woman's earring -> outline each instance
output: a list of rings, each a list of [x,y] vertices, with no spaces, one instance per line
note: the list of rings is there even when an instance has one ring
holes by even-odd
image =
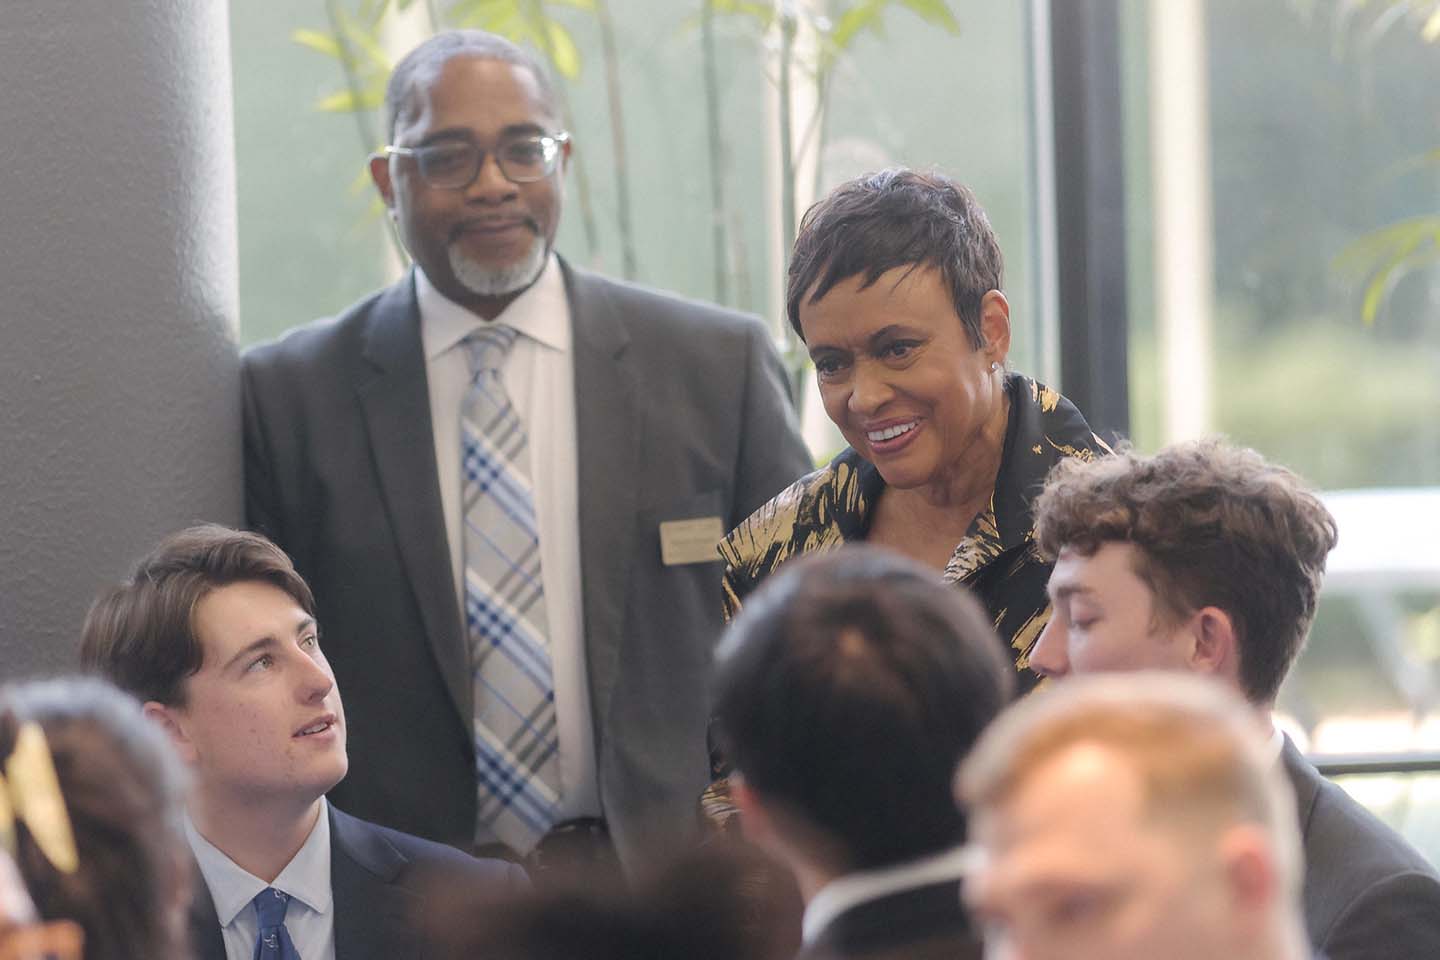
[[[1001,364],[997,361],[992,361],[991,367],[991,371],[999,371],[1001,368]]]

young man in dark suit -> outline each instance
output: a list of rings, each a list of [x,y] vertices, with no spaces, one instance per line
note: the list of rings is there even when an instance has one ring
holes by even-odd
[[[1303,899],[1307,931],[1316,948],[1331,960],[1391,960],[1440,955],[1440,874],[1404,840],[1317,772],[1269,719],[1282,681],[1303,645],[1314,615],[1327,555],[1338,540],[1334,520],[1321,502],[1290,471],[1267,462],[1256,452],[1214,440],[1178,445],[1146,458],[1131,452],[1091,463],[1063,464],[1052,473],[1036,505],[1038,546],[1057,561],[1048,587],[1055,612],[1031,654],[1031,667],[1050,677],[1109,670],[1172,669],[1214,676],[1241,693],[1250,703],[1296,793],[1306,864]]]
[[[323,795],[347,774],[345,707],[320,644],[313,596],[282,551],[258,535],[202,525],[169,537],[139,564],[130,580],[97,598],[83,629],[82,661],[140,699],[146,714],[163,727],[194,776],[185,830],[201,876],[192,910],[192,940],[201,960],[322,960],[416,956],[428,950],[440,931],[427,928],[427,898],[468,887],[479,902],[525,884],[518,867],[498,861],[478,861],[461,852],[356,819],[331,806]]]
[[[526,855],[554,832],[592,836],[633,864],[694,831],[693,803],[706,781],[704,681],[720,623],[718,539],[812,464],[799,438],[776,352],[758,319],[599,277],[567,262],[553,251],[571,145],[542,66],[514,44],[480,31],[451,31],[424,42],[397,64],[387,94],[389,145],[371,160],[370,173],[414,265],[401,280],[341,314],[249,351],[243,361],[247,523],[285,548],[317,593],[331,661],[355,719],[350,772],[333,797],[374,821],[469,849],[499,843]],[[496,648],[525,664],[525,678],[491,676],[506,667]]]
[[[730,786],[746,836],[793,871],[805,902],[801,957],[979,960],[981,943],[965,917],[960,899],[965,821],[952,800],[951,781],[957,763],[1008,699],[1014,683],[1002,646],[980,605],[961,589],[941,583],[937,573],[876,547],[853,546],[788,564],[749,599],[719,645],[716,686],[716,732],[734,767]]]

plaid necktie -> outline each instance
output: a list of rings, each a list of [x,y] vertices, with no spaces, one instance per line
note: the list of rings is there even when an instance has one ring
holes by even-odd
[[[555,821],[560,789],[554,692],[535,509],[526,453],[527,435],[504,388],[499,371],[517,334],[513,328],[490,324],[467,337],[472,382],[463,403],[461,422],[462,441],[466,627],[474,682],[476,762],[479,786],[479,825],[522,855],[529,852]]]
[[[288,895],[276,889],[267,887],[251,900],[256,911],[259,929],[252,960],[300,960],[299,955],[292,941],[284,922],[289,900]]]

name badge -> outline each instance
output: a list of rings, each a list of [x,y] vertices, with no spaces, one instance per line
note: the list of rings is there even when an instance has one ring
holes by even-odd
[[[721,518],[716,516],[691,519],[666,521],[659,523],[662,559],[665,566],[715,562],[720,559],[716,551],[717,543],[725,536]]]

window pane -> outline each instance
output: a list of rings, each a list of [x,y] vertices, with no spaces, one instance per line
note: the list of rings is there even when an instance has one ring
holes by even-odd
[[[639,0],[609,4],[617,47],[614,80],[621,92],[624,165],[619,167],[600,24],[592,12],[548,3],[543,8],[574,42],[579,73],[563,83],[575,145],[557,248],[574,263],[618,276],[627,270],[617,171],[627,178],[635,280],[761,314],[781,332],[783,268],[788,250],[779,220],[778,33],[745,14],[718,12],[714,21],[715,72],[721,143],[712,151],[706,109],[706,73],[699,1]],[[895,164],[942,168],[974,188],[991,215],[1006,254],[1015,331],[1013,365],[1028,372],[1036,368],[1028,198],[1029,136],[1024,5],[996,0],[950,0],[958,35],[896,3],[883,14],[883,29],[863,29],[830,65],[825,111],[815,118],[816,31],[835,28],[824,0],[806,0],[792,74],[798,209],[845,177]],[[367,144],[353,114],[318,112],[314,103],[343,86],[337,61],[292,42],[295,28],[330,29],[322,0],[250,0],[232,9],[239,174],[243,340],[253,342],[317,316],[336,312],[399,271],[363,168]],[[379,35],[394,56],[429,30],[425,4],[410,4],[406,16]],[[712,163],[721,169],[722,208],[712,205]]]
[[[1433,92],[1440,88],[1440,46],[1424,41],[1418,5],[1376,4],[1358,13],[1342,2],[1168,1],[1164,4],[1126,3],[1127,132],[1130,158],[1131,387],[1135,440],[1145,450],[1199,432],[1221,432],[1293,468],[1326,493],[1341,532],[1310,643],[1282,695],[1281,704],[1316,753],[1440,749],[1436,664],[1440,654],[1440,282],[1434,235],[1440,215],[1440,119]],[[1426,222],[1432,238],[1419,244],[1367,323],[1363,279],[1346,273],[1349,261],[1384,263],[1385,227]],[[1192,54],[1199,68],[1186,84],[1184,64]]]

